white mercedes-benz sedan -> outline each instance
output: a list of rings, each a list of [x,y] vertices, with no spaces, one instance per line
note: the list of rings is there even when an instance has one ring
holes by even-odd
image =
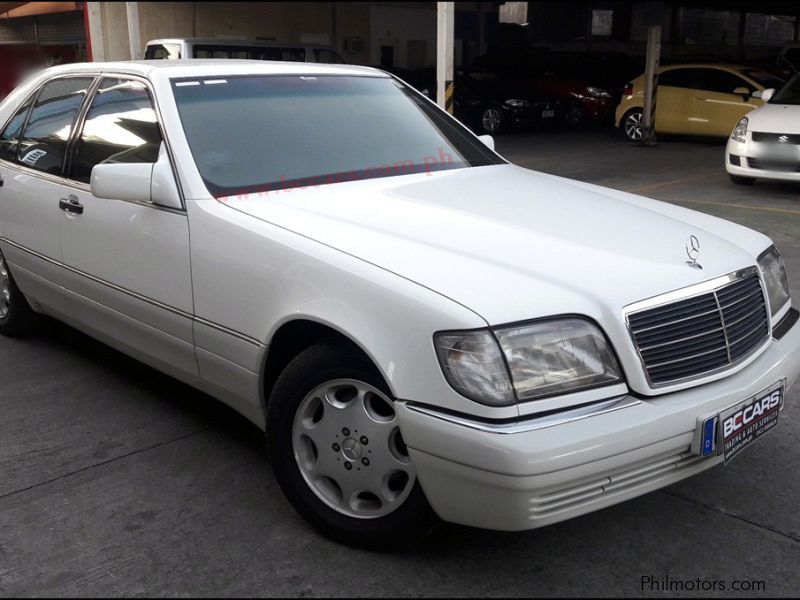
[[[764,90],[761,97],[769,102],[765,105],[750,112],[738,122],[727,142],[725,162],[726,169],[732,182],[741,185],[751,185],[759,178],[800,182],[800,75],[796,75],[777,92],[773,89]]]
[[[800,333],[782,260],[769,238],[752,230],[684,208],[513,166],[434,104],[398,80],[372,68],[247,61],[162,61],[74,65],[46,70],[15,91],[0,107],[0,333],[21,335],[38,313],[51,315],[154,367],[217,397],[265,430],[277,481],[295,508],[319,530],[343,542],[372,547],[407,543],[441,520],[485,528],[519,530],[540,527],[621,502],[726,462],[778,424],[787,389],[800,374]]]

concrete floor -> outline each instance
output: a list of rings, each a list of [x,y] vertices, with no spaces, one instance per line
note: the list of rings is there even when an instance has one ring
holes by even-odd
[[[447,526],[413,554],[373,554],[344,548],[319,537],[299,519],[281,495],[269,468],[259,432],[224,406],[59,324],[48,322],[43,332],[25,340],[0,340],[0,596],[33,595],[416,596],[665,595],[640,587],[643,575],[654,579],[763,580],[767,589],[752,595],[796,595],[800,585],[800,477],[800,410],[796,388],[790,395],[779,428],[731,464],[667,489],[579,519],[528,533],[502,534]],[[729,183],[723,169],[721,144],[671,140],[649,150],[631,146],[608,131],[582,133],[509,135],[498,140],[499,151],[521,165],[652,196],[744,223],[772,236],[786,257],[796,297],[800,297],[800,187],[776,184],[739,188]]]

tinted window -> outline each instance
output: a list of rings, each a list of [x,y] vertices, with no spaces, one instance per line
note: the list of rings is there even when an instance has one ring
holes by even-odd
[[[180,47],[178,44],[158,44],[146,46],[145,59],[150,60],[155,60],[170,59],[172,60],[181,58]]]
[[[702,78],[700,82],[700,89],[713,92],[731,94],[736,88],[743,87],[754,92],[756,88],[740,77],[732,73],[715,69],[702,69]]]
[[[771,88],[778,89],[786,82],[781,78],[760,69],[745,69],[741,72],[746,76],[760,84],[765,88]]]
[[[361,179],[385,177],[499,163],[499,159],[457,122],[432,107],[429,101],[406,86],[389,78],[344,76],[249,76],[245,77],[181,80],[172,83],[183,127],[196,163],[210,191],[217,197],[250,192],[319,185]]]
[[[8,123],[0,136],[0,158],[9,161],[16,161],[19,138],[31,105],[33,101],[29,99],[14,115]]]
[[[44,85],[32,110],[19,145],[18,160],[28,166],[49,173],[60,175],[67,145],[78,112],[93,78],[62,78],[50,82]]]
[[[99,163],[156,163],[162,138],[151,99],[146,86],[140,82],[105,77],[99,87],[87,113],[71,171],[71,178],[84,182],[90,182],[92,168]]]
[[[338,64],[343,64],[344,62],[342,58],[335,52],[331,50],[327,49],[314,49],[315,62],[319,63]]]
[[[659,75],[658,82],[658,86],[667,86],[694,89],[698,78],[698,69],[673,69],[664,72]]]

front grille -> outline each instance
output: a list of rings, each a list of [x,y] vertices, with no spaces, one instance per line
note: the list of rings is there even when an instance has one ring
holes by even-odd
[[[752,140],[756,142],[769,142],[786,144],[784,143],[799,145],[800,143],[800,134],[784,134],[778,133],[756,132],[752,132]]]
[[[708,292],[652,308],[634,312],[628,315],[628,325],[651,384],[658,385],[699,376],[723,369],[737,363],[763,344],[769,333],[768,312],[762,288],[757,273],[753,269],[744,277]]]
[[[800,162],[794,161],[789,161],[773,160],[750,157],[747,157],[748,166],[753,169],[769,171],[788,172],[800,172]]]

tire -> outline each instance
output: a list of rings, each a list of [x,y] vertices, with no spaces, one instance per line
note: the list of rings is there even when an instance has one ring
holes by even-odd
[[[486,108],[481,112],[480,123],[480,129],[484,134],[495,135],[502,133],[505,129],[505,118],[501,109],[491,106]]]
[[[306,349],[293,359],[277,379],[267,405],[267,440],[276,478],[284,493],[297,512],[322,534],[343,544],[377,550],[390,550],[406,547],[423,538],[438,522],[419,484],[391,408],[392,400],[385,382],[370,361],[353,349],[332,343],[321,343]]]
[[[0,334],[10,337],[20,336],[29,333],[33,328],[36,316],[16,284],[1,251],[0,254]]]
[[[729,173],[729,177],[732,183],[738,185],[747,186],[751,186],[755,183],[756,179],[754,178],[736,175]]]
[[[626,138],[630,141],[639,143],[642,139],[643,110],[640,108],[635,108],[626,112],[621,121],[621,129]]]

